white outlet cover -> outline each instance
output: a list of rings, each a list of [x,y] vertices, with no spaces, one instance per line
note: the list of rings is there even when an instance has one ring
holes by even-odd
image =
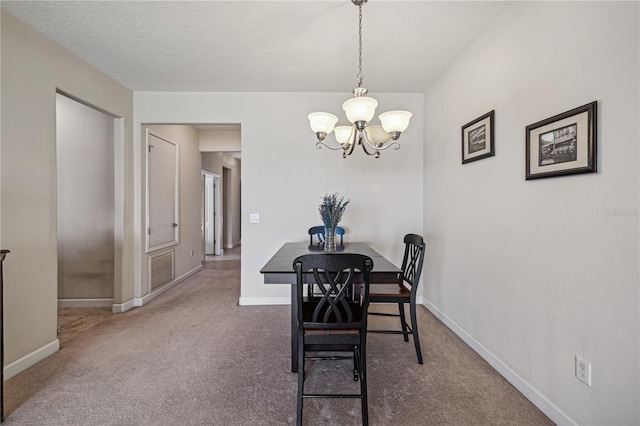
[[[260,223],[260,215],[258,214],[250,214],[250,218],[249,218],[250,223]]]
[[[575,361],[575,374],[576,378],[591,387],[591,364],[578,356],[576,356]]]

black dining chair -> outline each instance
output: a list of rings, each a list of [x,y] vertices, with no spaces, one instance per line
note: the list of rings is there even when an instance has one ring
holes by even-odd
[[[397,286],[385,284],[371,284],[369,299],[370,303],[393,303],[398,305],[399,313],[395,314],[369,311],[369,315],[392,317],[399,317],[402,330],[368,330],[369,333],[398,334],[403,334],[405,342],[409,342],[408,335],[412,335],[419,364],[424,364],[420,346],[416,310],[416,295],[424,260],[425,250],[425,244],[422,236],[414,234],[407,234],[404,238],[405,249],[402,264],[402,280]],[[406,322],[405,311],[405,304],[409,305],[411,325]]]
[[[361,400],[362,420],[363,425],[368,425],[367,377],[366,358],[367,315],[370,279],[370,273],[373,267],[373,260],[366,255],[346,253],[321,253],[304,255],[295,259],[293,266],[296,273],[297,287],[298,358],[297,425],[302,425],[304,400],[308,398],[356,398]],[[360,382],[360,393],[305,393],[305,380],[307,376],[305,369],[305,360],[334,360],[353,357],[354,366],[353,373],[354,380]],[[313,282],[321,290],[322,298],[304,298],[303,284]],[[332,353],[349,351],[350,356],[326,355],[326,351]],[[356,291],[356,287],[361,288],[361,292]],[[363,280],[356,280],[360,275]],[[329,386],[326,382],[320,385]],[[313,356],[314,352],[322,352]]]
[[[323,247],[325,239],[325,226],[315,226],[308,229],[310,241],[310,247]],[[316,297],[321,296],[321,294],[312,283],[307,286],[308,290],[308,297]],[[336,235],[340,236],[340,246],[343,246],[343,238],[345,231],[343,227],[337,226],[336,229]]]
[[[325,234],[325,226],[315,226],[308,229],[309,236],[309,243],[311,247],[315,245],[320,246],[324,246]],[[343,227],[337,226],[336,229],[336,235],[340,237],[340,246],[344,245],[343,238],[345,231]],[[313,240],[315,236],[315,241]]]

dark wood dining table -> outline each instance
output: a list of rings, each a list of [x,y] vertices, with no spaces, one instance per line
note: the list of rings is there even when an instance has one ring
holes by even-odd
[[[260,271],[264,275],[264,284],[291,284],[291,372],[298,372],[298,365],[297,352],[298,348],[297,329],[297,320],[296,316],[297,306],[296,275],[293,268],[293,262],[299,256],[314,253],[323,253],[323,246],[311,246],[306,242],[287,242],[273,255]],[[337,248],[337,252],[363,254],[369,256],[373,261],[373,268],[371,272],[371,281],[377,283],[398,284],[401,278],[401,270],[396,266],[364,242],[347,242]],[[362,278],[356,276],[357,280]]]

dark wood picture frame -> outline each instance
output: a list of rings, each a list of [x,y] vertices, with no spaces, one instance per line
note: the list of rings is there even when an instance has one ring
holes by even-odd
[[[474,161],[493,156],[495,155],[494,132],[494,110],[489,112],[462,126],[462,164],[468,163]]]
[[[595,173],[597,169],[597,100],[587,104],[530,125],[526,127],[526,180],[582,173]]]

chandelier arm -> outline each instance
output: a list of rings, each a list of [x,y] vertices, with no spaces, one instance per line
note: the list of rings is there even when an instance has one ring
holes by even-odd
[[[385,143],[383,143],[376,145],[370,142],[366,134],[367,133],[363,131],[362,133],[364,137],[364,142],[371,148],[377,151],[384,150],[389,149],[387,148],[393,147],[396,149],[400,149],[400,144],[395,140],[391,139]],[[364,149],[364,145],[363,143],[363,147]]]
[[[321,149],[322,147],[323,146],[331,150],[337,150],[344,149],[342,146],[334,147],[331,146],[322,141],[316,141],[316,143],[315,145],[317,149]]]
[[[374,156],[378,159],[380,154],[379,155],[378,149],[369,142],[364,129],[359,132],[360,134],[360,143],[362,146],[363,150],[367,155]],[[373,148],[373,152],[369,151],[368,146]],[[361,140],[364,139],[364,142]]]
[[[349,138],[351,141],[351,143],[347,145],[349,146],[344,150],[345,157],[351,155],[353,151],[356,144],[358,133],[358,132],[355,127],[356,126],[352,126],[351,134],[350,134]]]

